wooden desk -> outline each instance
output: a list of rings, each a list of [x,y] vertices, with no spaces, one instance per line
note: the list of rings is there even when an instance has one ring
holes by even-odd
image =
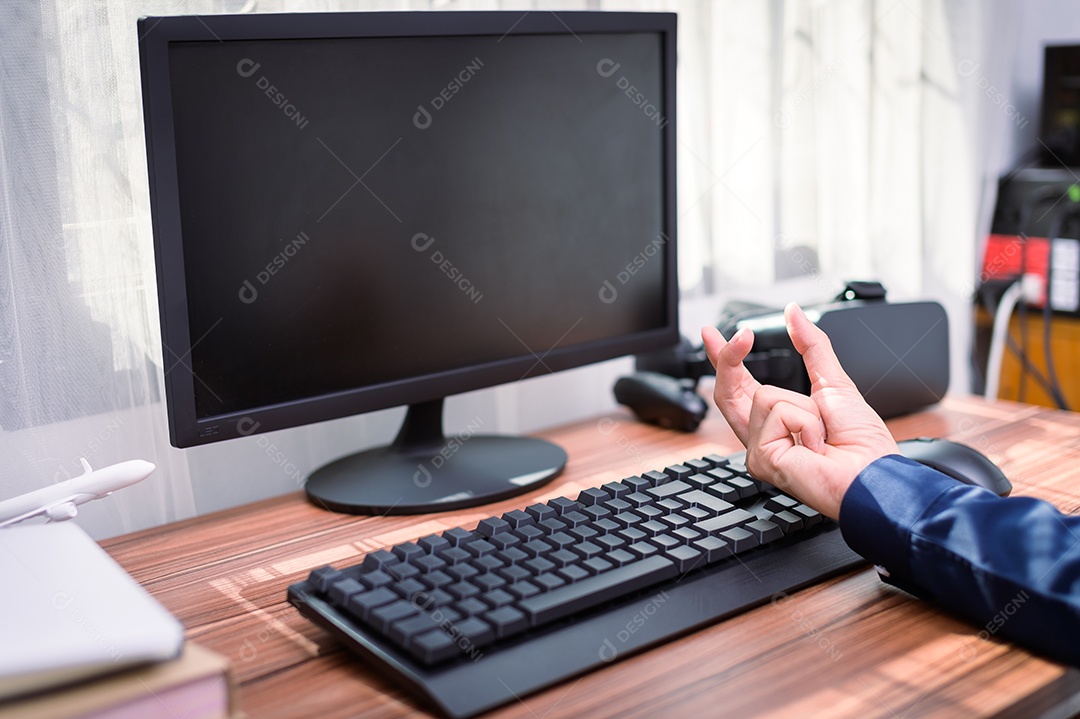
[[[592,716],[690,717],[709,716],[847,716],[914,717],[1033,716],[1080,694],[1080,672],[1040,659],[1004,641],[977,638],[980,630],[884,584],[869,567],[797,593],[781,604],[771,604],[498,709],[489,716],[541,718]],[[731,453],[741,448],[715,410],[697,434],[688,435],[642,426],[619,412],[604,422],[588,421],[543,433],[569,450],[567,472],[542,490],[480,509],[441,515],[378,518],[331,514],[312,507],[298,493],[105,541],[106,549],[186,625],[189,637],[231,658],[239,681],[241,708],[253,719],[284,717],[388,717],[428,715],[412,699],[364,665],[285,602],[286,588],[323,563],[349,564],[368,551],[506,511],[709,452]],[[1031,406],[952,397],[931,410],[889,423],[897,437],[947,436],[977,447],[1003,467],[1020,494],[1046,498],[1068,513],[1080,511],[1080,416]]]

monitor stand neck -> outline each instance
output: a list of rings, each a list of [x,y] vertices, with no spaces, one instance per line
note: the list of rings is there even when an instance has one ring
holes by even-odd
[[[447,441],[443,431],[443,417],[444,397],[423,403],[409,405],[404,419],[397,435],[391,446],[395,451],[408,456],[430,453],[432,450],[437,451],[446,445]]]

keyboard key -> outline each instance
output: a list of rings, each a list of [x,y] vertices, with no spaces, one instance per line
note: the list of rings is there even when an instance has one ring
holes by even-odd
[[[680,545],[682,543],[676,538],[667,534],[661,534],[650,538],[648,541],[654,544],[662,550],[669,550]]]
[[[695,489],[684,481],[672,481],[665,484],[646,490],[646,494],[657,500],[661,500]]]
[[[453,528],[443,533],[442,536],[451,546],[455,547],[472,540],[479,538],[476,534],[462,528]]]
[[[583,559],[589,559],[597,556],[603,554],[603,548],[599,545],[590,541],[586,541],[570,547],[569,550]]]
[[[591,574],[598,574],[612,568],[613,566],[610,562],[600,557],[593,557],[582,562],[581,566]]]
[[[516,582],[533,576],[530,571],[522,566],[514,565],[496,571],[496,573],[502,576],[510,582]]]
[[[649,471],[641,475],[642,478],[650,482],[650,487],[655,487],[667,483],[671,479],[666,473],[655,471]]]
[[[612,512],[608,507],[599,504],[579,510],[585,515],[593,522],[612,516]]]
[[[691,521],[692,524],[708,518],[712,515],[707,511],[699,507],[688,507],[679,511],[679,514],[685,517]]]
[[[402,600],[383,605],[372,610],[368,622],[381,632],[388,633],[392,623],[415,615],[419,612],[411,602]]]
[[[498,549],[503,550],[521,543],[523,541],[517,535],[510,532],[501,532],[491,537],[489,540]]]
[[[477,569],[482,574],[490,572],[507,565],[494,555],[487,555],[470,561],[470,565]]]
[[[660,521],[652,520],[636,525],[636,528],[643,532],[648,536],[655,536],[659,534],[667,532],[671,527]]]
[[[618,536],[609,534],[595,538],[592,542],[602,548],[605,553],[626,545],[626,540]]]
[[[540,590],[534,583],[527,581],[519,581],[507,587],[506,591],[519,599],[524,599],[535,595],[540,594]]]
[[[486,613],[483,618],[494,630],[497,637],[502,638],[519,633],[529,627],[529,622],[524,613],[512,607],[505,606]]]
[[[563,567],[572,564],[576,564],[581,561],[581,556],[567,549],[561,549],[547,555],[546,558],[558,567]]]
[[[415,577],[421,574],[419,568],[410,564],[402,563],[387,565],[385,571],[395,579],[399,580],[403,580]]]
[[[615,566],[623,566],[639,559],[635,555],[624,549],[616,549],[602,556]]]
[[[549,591],[567,583],[565,579],[554,573],[549,572],[538,575],[531,580],[541,591]]]
[[[456,599],[461,600],[474,597],[480,593],[480,589],[474,584],[465,581],[461,581],[448,585],[443,589]]]
[[[623,499],[629,503],[631,507],[636,508],[651,504],[655,501],[654,498],[643,492],[633,492],[624,496]]]
[[[489,624],[474,616],[452,624],[450,628],[451,632],[463,638],[473,647],[481,647],[490,643],[495,640],[495,631]]]
[[[495,589],[504,586],[508,583],[506,579],[496,574],[484,574],[473,579],[472,583],[481,589],[482,593],[486,594]]]
[[[369,589],[373,589],[390,584],[395,580],[388,574],[378,570],[367,572],[361,572],[356,578]]]
[[[669,559],[659,556],[653,556],[581,580],[539,595],[523,599],[519,606],[529,619],[530,626],[537,626],[584,610],[604,602],[667,579],[675,578],[678,574],[675,564]]]
[[[488,604],[493,608],[497,608],[511,603],[516,600],[512,595],[500,588],[486,593],[481,596],[481,600]]]
[[[734,477],[727,480],[727,484],[735,488],[739,493],[740,498],[746,499],[757,495],[760,491],[758,485],[753,481],[744,477]]]
[[[521,538],[523,543],[526,543],[545,536],[545,532],[535,525],[526,525],[514,531],[515,534]]]
[[[725,481],[737,476],[735,473],[725,467],[718,467],[704,473],[705,475],[720,481]]]
[[[720,499],[701,490],[693,490],[679,495],[676,498],[689,506],[702,508],[710,512],[711,517],[726,512],[735,508],[732,503]]]
[[[335,604],[341,606],[345,604],[352,595],[368,590],[369,589],[355,579],[349,578],[344,578],[337,581],[331,585],[326,593],[330,601]]]
[[[630,511],[624,511],[614,516],[612,520],[621,527],[626,527],[633,526],[644,521],[641,516]]]
[[[576,501],[585,506],[589,506],[601,504],[611,498],[609,494],[600,488],[589,488],[580,492]]]
[[[476,533],[488,538],[492,537],[500,533],[509,531],[512,527],[506,520],[496,517],[492,517],[483,520],[479,523],[476,529]]]
[[[437,555],[440,558],[448,565],[453,565],[467,561],[472,558],[472,555],[464,549],[458,546],[453,546],[449,548],[440,550]]]
[[[512,529],[516,530],[529,525],[536,525],[536,520],[532,515],[520,510],[513,510],[502,515],[502,519],[506,521]]]
[[[384,587],[352,595],[344,607],[350,613],[366,621],[372,609],[400,599],[398,595],[389,589]]]
[[[757,546],[759,543],[756,536],[742,527],[735,527],[719,533],[719,537],[729,544],[734,552],[737,554]]]
[[[578,542],[578,539],[564,532],[557,532],[545,538],[545,541],[557,549],[565,548]]]
[[[407,579],[390,586],[393,592],[394,591],[406,600],[410,600],[415,596],[426,591],[427,587],[415,579]]]
[[[535,575],[540,574],[554,570],[557,565],[551,561],[543,557],[535,557],[535,558],[527,560],[522,565]]]
[[[628,551],[641,558],[645,558],[656,554],[660,551],[657,546],[648,542],[642,541],[631,544],[628,547]]]
[[[811,508],[805,505],[799,504],[791,511],[795,514],[803,519],[806,527],[814,526],[821,523],[824,519],[823,515]]]
[[[620,482],[610,482],[602,485],[601,489],[608,493],[611,498],[619,498],[631,492],[630,488],[626,485]]]
[[[740,498],[738,490],[724,482],[718,482],[708,486],[703,490],[721,500],[731,503],[737,502]]]
[[[646,538],[646,533],[642,531],[637,527],[629,527],[620,531],[615,533],[629,542],[636,542]]]
[[[450,544],[445,538],[434,534],[430,534],[417,540],[417,544],[423,548],[429,554],[444,548],[448,548]]]
[[[436,629],[414,637],[409,640],[408,650],[421,661],[427,664],[441,662],[458,655],[460,651],[456,641],[441,629]]]
[[[704,472],[713,467],[712,463],[708,461],[700,459],[691,459],[683,462],[682,464],[688,467],[696,473]]]
[[[587,541],[599,535],[599,532],[591,526],[580,526],[570,530],[569,533],[580,541]]]
[[[703,537],[703,534],[687,526],[688,527],[681,527],[670,534],[685,544],[690,544],[694,541]]]
[[[432,615],[425,612],[421,612],[414,616],[394,622],[391,626],[389,633],[390,638],[399,643],[407,646],[414,637],[440,627],[440,623]],[[455,612],[454,619],[460,618]]]
[[[537,539],[529,542],[521,546],[521,550],[528,554],[530,558],[545,555],[553,551],[553,545],[545,541]]]
[[[548,502],[548,506],[552,507],[559,517],[569,511],[580,510],[583,506],[583,505],[566,497],[559,497]]]
[[[548,519],[544,519],[539,525],[544,534],[553,534],[569,528],[563,520],[556,517],[549,517]]]
[[[694,548],[685,545],[681,545],[665,551],[664,555],[674,563],[679,573],[684,574],[699,566],[705,566],[704,556],[702,552]]]
[[[765,508],[771,512],[776,513],[793,508],[800,503],[796,500],[789,496],[781,494],[770,498],[765,504]]]
[[[740,508],[697,523],[694,527],[701,531],[710,534],[716,534],[731,528],[744,525],[752,521],[756,520],[756,516],[745,510]]]
[[[616,514],[623,512],[632,508],[632,505],[628,502],[622,499],[609,499],[603,504],[611,513]]]
[[[470,597],[465,599],[458,601],[453,604],[453,608],[463,616],[471,616],[488,611],[490,607],[478,597]]]
[[[622,480],[622,483],[628,486],[632,492],[639,493],[652,486],[649,481],[640,476],[632,476]]]
[[[802,529],[804,525],[804,520],[788,510],[784,510],[775,513],[769,520],[778,525],[785,535]]]
[[[436,589],[451,583],[455,580],[443,571],[436,570],[420,577],[418,580],[428,588],[432,589]]]
[[[326,593],[332,584],[345,576],[341,571],[329,566],[325,566],[312,571],[307,580],[321,592]]]
[[[498,549],[495,545],[485,540],[475,540],[464,545],[465,550],[475,557],[481,557],[492,554]]]
[[[478,575],[480,571],[470,564],[463,563],[445,568],[445,573],[452,577],[455,581],[461,581],[466,580]]]
[[[367,570],[385,569],[391,565],[400,562],[399,558],[391,552],[387,550],[377,550],[366,555],[362,566]]]
[[[751,531],[755,536],[760,544],[765,544],[783,538],[784,533],[778,525],[771,521],[762,519],[758,519],[745,525],[745,529]]]
[[[556,574],[566,579],[568,583],[573,583],[583,579],[589,576],[587,571],[577,564],[573,564],[562,568],[556,571]]]
[[[613,533],[621,529],[623,527],[611,518],[605,518],[595,522],[592,527],[600,536]]]
[[[405,542],[394,546],[391,552],[403,562],[408,562],[415,558],[418,558],[427,552],[414,542]]]
[[[562,519],[566,524],[572,528],[576,528],[589,522],[588,517],[579,511],[571,511],[562,515]]]
[[[555,509],[545,504],[536,503],[527,507],[525,511],[533,517],[538,524],[542,524],[546,519],[555,519],[558,515]]]
[[[729,461],[728,458],[715,454],[710,454],[703,457],[702,460],[711,463],[715,467],[722,467],[727,465]]]
[[[672,513],[664,516],[660,519],[660,523],[666,526],[670,530],[676,529],[690,524],[690,520],[679,514]]]
[[[412,560],[412,565],[416,567],[422,573],[428,573],[442,568],[447,566],[446,562],[438,556],[425,554]]]
[[[685,479],[685,482],[696,489],[701,489],[717,482],[719,480],[702,473],[697,473]]]
[[[664,472],[673,480],[684,480],[695,472],[685,465],[681,464],[665,467]]]
[[[711,536],[707,536],[693,542],[691,546],[700,551],[704,554],[706,562],[710,564],[732,556],[732,549],[725,541],[717,537]]]

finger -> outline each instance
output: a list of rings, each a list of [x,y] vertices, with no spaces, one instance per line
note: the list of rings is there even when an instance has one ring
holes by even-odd
[[[754,395],[761,387],[742,363],[753,344],[753,333],[748,330],[740,330],[727,342],[715,327],[704,327],[702,331],[702,337],[708,356],[716,371],[716,382],[714,392],[714,399],[719,409],[741,442],[745,445],[747,440],[747,427]]]
[[[816,405],[809,397],[767,386],[757,393],[752,407],[748,432],[751,443],[758,445],[789,442],[793,445],[800,444],[813,452],[822,452],[825,446],[825,430]]]
[[[788,304],[785,309],[785,320],[788,332],[795,348],[802,356],[813,388],[826,387],[841,387],[855,389],[854,384],[843,369],[834,351],[827,335],[809,319],[795,302]]]

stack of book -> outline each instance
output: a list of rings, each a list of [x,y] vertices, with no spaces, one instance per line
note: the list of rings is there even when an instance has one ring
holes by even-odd
[[[230,665],[224,657],[184,640],[184,626],[72,521],[54,524],[0,528],[0,667],[0,719],[179,719],[228,719],[235,716]]]
[[[196,644],[187,641],[181,655],[175,659],[126,670],[76,684],[44,691],[30,696],[0,701],[0,719],[234,719],[238,717],[229,662],[222,656]]]

